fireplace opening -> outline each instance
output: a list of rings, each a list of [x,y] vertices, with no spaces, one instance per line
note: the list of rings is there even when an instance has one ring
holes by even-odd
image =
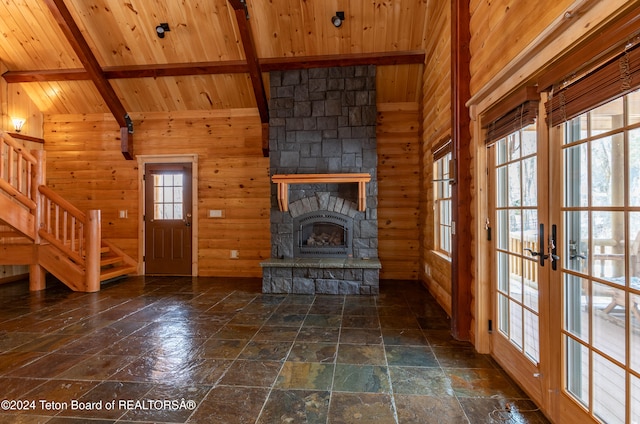
[[[344,215],[325,211],[319,211],[300,216],[294,221],[294,238],[295,242],[294,249],[294,256],[299,257],[352,257],[352,218]]]

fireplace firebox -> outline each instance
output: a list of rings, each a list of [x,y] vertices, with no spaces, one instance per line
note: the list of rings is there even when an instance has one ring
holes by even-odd
[[[353,219],[348,216],[333,212],[327,211],[317,211],[294,218],[294,257],[339,258],[347,258],[353,256],[352,244],[352,237]]]

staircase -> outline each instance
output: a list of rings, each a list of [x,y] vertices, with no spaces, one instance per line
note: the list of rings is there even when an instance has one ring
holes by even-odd
[[[45,276],[48,271],[74,291],[91,292],[100,291],[100,283],[137,272],[137,262],[112,243],[101,238],[100,210],[81,211],[45,185],[44,151],[28,152],[7,133],[0,131],[0,254],[0,265],[30,265],[30,290],[41,290],[45,288]]]

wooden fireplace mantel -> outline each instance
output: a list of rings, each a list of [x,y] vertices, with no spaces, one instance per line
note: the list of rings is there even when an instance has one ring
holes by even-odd
[[[280,210],[284,212],[288,211],[289,201],[288,203],[289,184],[312,184],[335,183],[358,183],[358,210],[363,212],[366,208],[366,183],[371,180],[371,176],[367,173],[333,173],[331,174],[278,174],[272,176],[272,182],[277,184],[277,192],[278,202]]]

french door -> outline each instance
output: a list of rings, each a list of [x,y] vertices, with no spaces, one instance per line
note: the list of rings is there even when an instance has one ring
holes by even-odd
[[[636,91],[587,112],[558,126],[532,125],[501,139],[489,149],[490,205],[491,248],[493,321],[491,353],[554,421],[561,423],[593,422],[631,424],[640,424],[640,91]]]
[[[543,390],[541,382],[541,349],[546,341],[540,338],[540,330],[547,317],[541,309],[541,299],[548,295],[548,274],[544,271],[551,266],[546,253],[547,243],[546,239],[547,205],[546,187],[539,181],[547,181],[543,177],[547,172],[546,157],[544,145],[537,136],[536,125],[532,124],[498,141],[489,149],[491,217],[486,228],[491,227],[492,285],[493,313],[492,323],[491,350],[493,356],[525,389],[535,402],[543,402]]]
[[[554,318],[554,328],[559,328],[561,372],[559,380],[561,422],[583,421],[588,418],[607,423],[640,423],[640,139],[640,92],[636,91],[583,114],[552,129],[553,158],[561,172],[562,193],[553,212],[554,219],[561,227],[558,243],[561,248],[561,267],[553,277],[552,286],[561,300],[560,314]]]

